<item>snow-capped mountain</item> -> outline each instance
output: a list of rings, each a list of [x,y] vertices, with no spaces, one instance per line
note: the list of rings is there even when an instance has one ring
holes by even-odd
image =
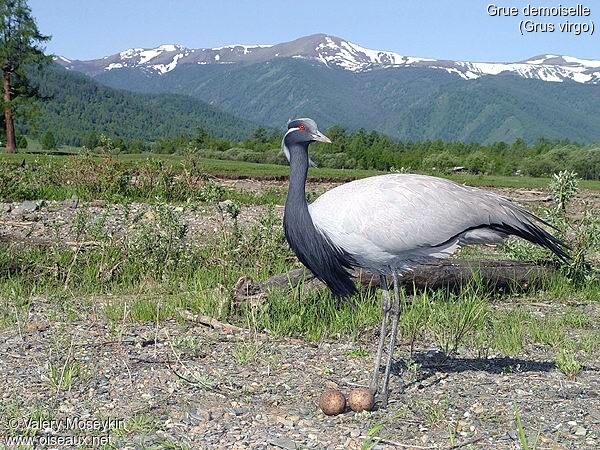
[[[476,79],[482,76],[504,73],[512,74],[522,77],[554,82],[570,80],[580,83],[600,84],[600,60],[587,60],[568,56],[550,55],[537,56],[524,61],[512,63],[499,63],[456,61],[404,56],[393,52],[368,49],[335,36],[318,34],[305,37],[289,42],[273,45],[231,45],[215,48],[189,49],[179,45],[169,44],[150,49],[134,48],[100,59],[84,61],[72,60],[62,56],[55,57],[55,61],[68,69],[85,73],[92,76],[111,70],[127,68],[138,68],[156,74],[164,74],[183,64],[227,64],[266,61],[277,58],[299,58],[324,64],[328,67],[358,72],[397,67],[417,67],[441,70],[458,75],[466,80]]]

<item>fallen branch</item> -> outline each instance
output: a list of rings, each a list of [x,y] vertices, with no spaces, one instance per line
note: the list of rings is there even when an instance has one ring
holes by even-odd
[[[553,267],[524,262],[512,261],[478,260],[447,260],[432,264],[425,264],[417,266],[413,271],[402,276],[400,280],[401,286],[410,292],[428,289],[441,289],[456,290],[476,279],[480,280],[481,284],[492,290],[499,291],[521,291],[540,284],[556,271]],[[238,302],[247,301],[263,297],[273,290],[282,289],[302,289],[304,293],[313,292],[326,288],[308,269],[300,268],[286,273],[275,275],[263,282],[253,282],[250,278],[243,277],[237,282],[234,288],[234,299]],[[365,288],[375,288],[379,286],[379,276],[366,271],[362,270],[355,273],[357,281]]]
[[[209,327],[213,329],[227,333],[238,332],[243,332],[248,330],[226,323],[221,322],[209,316],[201,315],[195,315],[188,311],[182,309],[178,309],[177,311],[183,319],[187,320],[191,322],[199,323],[201,325]]]

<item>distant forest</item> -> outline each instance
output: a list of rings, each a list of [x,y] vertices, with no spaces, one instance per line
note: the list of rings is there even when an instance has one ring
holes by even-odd
[[[398,142],[380,133],[360,129],[350,133],[337,125],[325,131],[331,139],[333,144],[312,144],[310,157],[321,167],[335,168],[438,172],[465,171],[477,174],[547,176],[562,170],[573,170],[583,179],[600,180],[600,145],[581,145],[563,141],[550,141],[542,139],[530,146],[520,139],[511,144],[501,142],[490,145],[471,143],[434,141],[414,142]],[[192,154],[206,158],[236,160],[259,163],[287,164],[281,150],[283,132],[257,127],[249,138],[241,141],[232,141],[212,136],[205,130],[200,128],[192,135],[185,134],[172,138],[161,138],[150,144],[140,140],[128,140],[91,133],[83,138],[82,145],[91,151],[111,153],[136,153],[149,152],[163,154]],[[48,141],[47,133],[42,142]]]
[[[48,150],[64,145],[83,147],[93,151],[116,153],[194,153],[201,157],[265,163],[286,163],[280,148],[283,130],[269,129],[236,117],[199,100],[184,96],[169,94],[138,94],[102,86],[83,75],[71,73],[54,65],[41,73],[32,74],[46,100],[40,101],[18,122],[18,146],[22,148],[28,144],[23,135],[34,137]],[[312,157],[320,167],[449,172],[456,169],[482,174],[546,176],[564,169],[573,170],[586,179],[600,179],[600,144],[581,145],[567,141],[553,141],[542,139],[530,145],[519,139],[510,144],[500,142],[490,145],[460,142],[447,142],[439,140],[416,142],[397,141],[381,133],[362,129],[349,132],[338,125],[325,131],[334,143],[330,145],[317,144],[311,147]]]

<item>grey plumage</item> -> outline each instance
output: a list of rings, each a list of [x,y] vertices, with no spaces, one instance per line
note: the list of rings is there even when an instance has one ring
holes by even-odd
[[[351,268],[361,267],[380,274],[380,284],[383,291],[383,318],[376,360],[376,369],[370,386],[374,394],[379,390],[379,370],[389,316],[393,321],[382,391],[382,404],[387,404],[389,376],[401,305],[397,278],[421,263],[450,256],[464,245],[498,242],[510,235],[514,235],[549,249],[562,259],[568,259],[567,246],[543,228],[546,223],[532,213],[501,196],[440,178],[422,175],[394,174],[377,176],[354,181],[337,187],[325,193],[309,206],[306,200],[305,186],[309,164],[308,147],[312,141],[331,142],[319,130],[312,119],[304,118],[290,121],[282,143],[282,149],[290,163],[289,191],[285,206],[284,223],[285,234],[290,246],[301,261],[339,297],[349,296],[356,290],[351,274]],[[394,285],[394,300],[390,301],[387,278],[391,274]]]
[[[461,185],[449,180],[422,175],[402,174],[390,174],[358,180],[340,186],[325,193],[309,206],[311,217],[317,229],[330,238],[333,243],[353,255],[360,266],[381,274],[389,274],[393,268],[401,272],[412,269],[416,264],[450,256],[462,246],[472,244],[495,243],[510,235],[515,235],[547,248],[563,259],[567,257],[566,246],[540,226],[545,222],[528,211],[505,198],[486,191]]]

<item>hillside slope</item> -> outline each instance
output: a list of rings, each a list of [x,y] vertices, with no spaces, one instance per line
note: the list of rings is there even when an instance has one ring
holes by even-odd
[[[225,112],[198,99],[183,95],[171,94],[143,94],[130,92],[105,86],[84,75],[68,71],[54,64],[41,72],[32,73],[33,82],[39,85],[42,95],[47,96],[47,100],[39,102],[39,115],[33,126],[20,125],[23,132],[34,131],[41,134],[50,129],[61,143],[78,145],[86,134],[93,132],[148,141],[180,135],[186,133],[193,134],[198,127],[202,127],[212,135],[230,139],[241,139],[250,134],[257,125]]]
[[[510,142],[520,137],[531,143],[540,137],[572,140],[580,142],[600,141],[600,86],[571,82],[553,83],[507,75],[488,76],[466,81],[456,75],[437,70],[411,67],[391,68],[356,73],[327,67],[318,63],[297,58],[280,58],[275,60],[246,64],[182,65],[165,74],[155,75],[136,68],[115,69],[99,74],[95,79],[110,86],[143,92],[166,92],[189,95],[244,118],[267,125],[280,127],[286,119],[296,116],[314,117],[323,129],[336,123],[351,128],[374,129],[404,140],[440,139],[473,141],[487,143],[498,141]]]

